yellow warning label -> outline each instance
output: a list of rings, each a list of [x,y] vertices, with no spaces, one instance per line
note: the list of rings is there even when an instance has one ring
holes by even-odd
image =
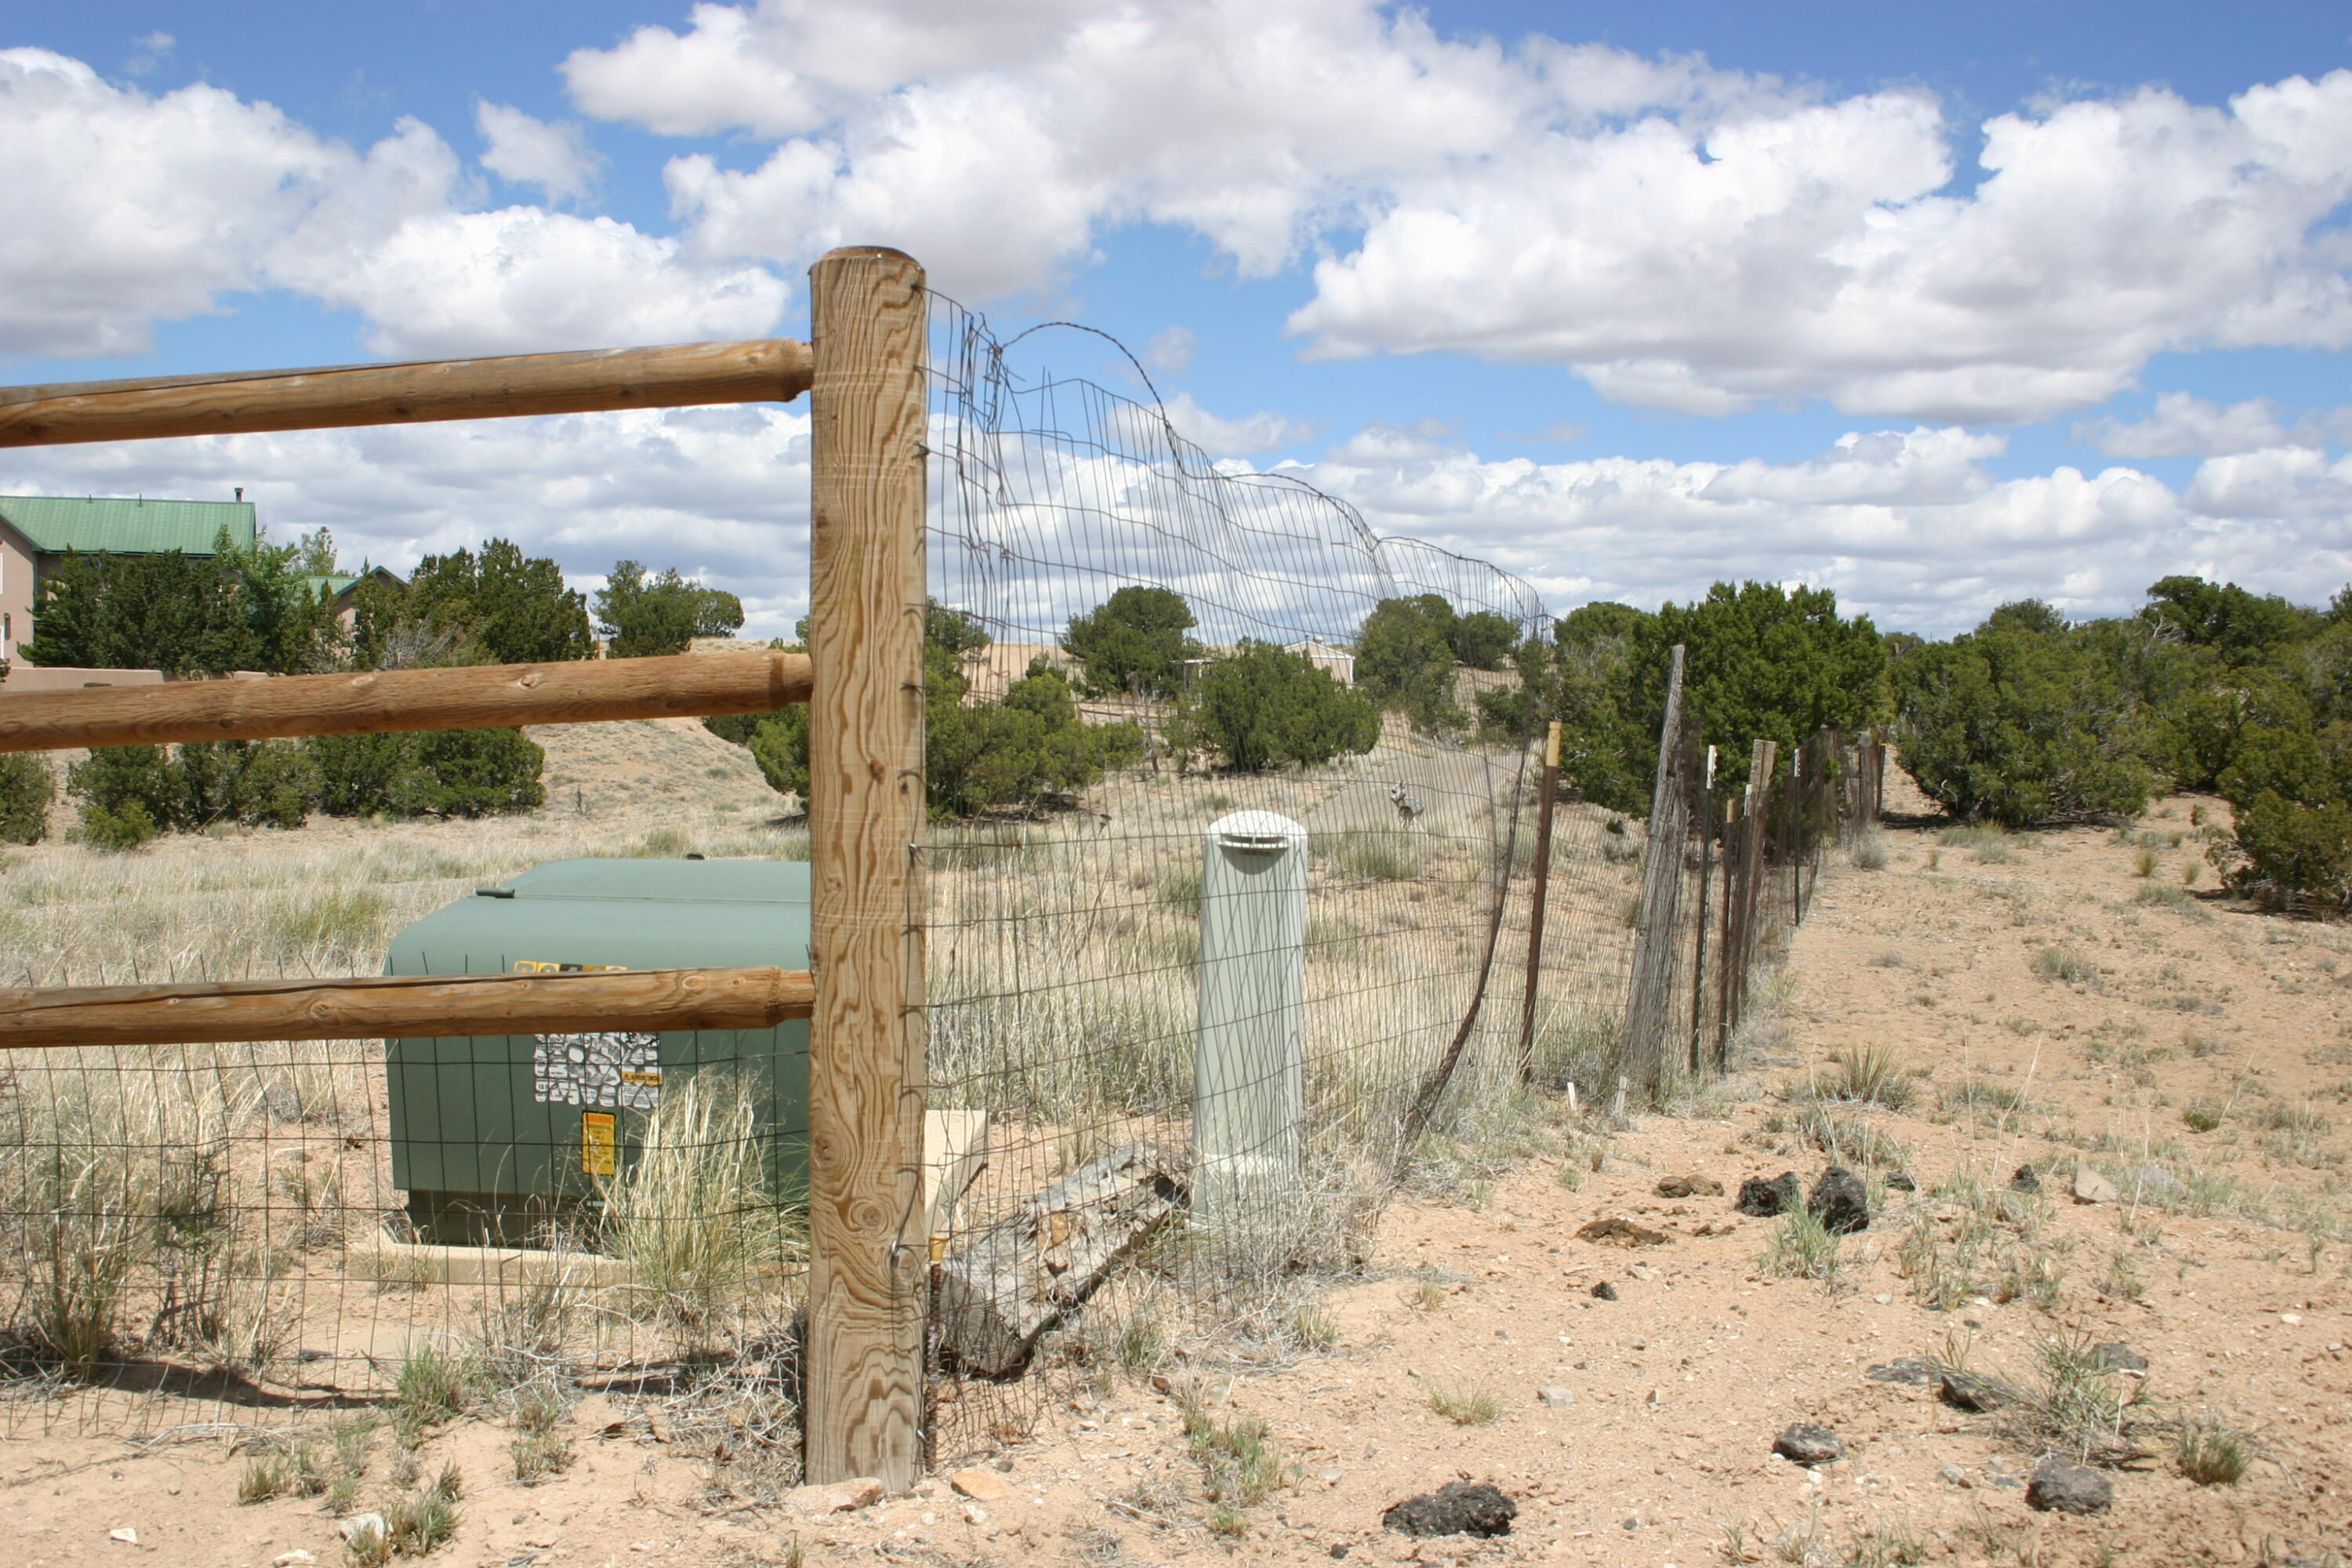
[[[615,1116],[601,1112],[583,1112],[581,1122],[581,1151],[582,1169],[584,1174],[609,1176],[615,1173]]]

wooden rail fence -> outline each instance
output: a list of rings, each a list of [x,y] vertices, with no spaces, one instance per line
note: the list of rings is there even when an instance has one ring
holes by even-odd
[[[811,655],[705,656],[323,676],[0,697],[0,751],[761,712],[806,701],[812,715],[812,931],[809,971],[756,967],[539,975],[383,977],[0,991],[0,1047],[118,1046],[257,1039],[761,1027],[792,1016],[810,1017],[811,1274],[803,1416],[805,1477],[822,1484],[870,1474],[901,1492],[921,1474],[928,1251],[922,1196],[924,1121],[922,664],[926,305],[922,268],[896,250],[855,247],[829,253],[811,269],[812,342],[782,340],[0,388],[0,447],[810,398],[813,433]]]

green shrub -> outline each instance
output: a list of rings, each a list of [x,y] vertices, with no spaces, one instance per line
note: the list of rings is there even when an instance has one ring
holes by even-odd
[[[2114,660],[2101,658],[2090,633],[2050,623],[2046,606],[2032,603],[2003,607],[1973,633],[1913,649],[1895,665],[1904,764],[1925,793],[1958,816],[2011,826],[2134,816],[2143,809],[2156,780],[2136,750],[2135,703]]]
[[[48,807],[55,795],[55,780],[45,758],[34,752],[0,753],[0,843],[33,844],[38,842],[47,833]]]
[[[394,733],[310,737],[305,745],[318,775],[320,810],[336,816],[410,816],[425,813],[431,782],[416,765],[413,735]]]
[[[468,817],[535,809],[545,802],[541,778],[545,752],[516,728],[429,731],[416,736],[416,765],[431,779],[426,809],[438,816]]]
[[[86,760],[68,768],[68,789],[84,801],[84,835],[90,833],[93,818],[125,817],[135,806],[138,818],[146,822],[148,838],[181,824],[186,788],[165,748],[154,744],[93,749]]]
[[[696,637],[730,637],[743,625],[744,615],[737,595],[681,576],[674,568],[651,576],[638,562],[617,561],[593,600],[598,629],[610,639],[610,657],[624,658],[684,653]]]
[[[1187,635],[1196,621],[1183,596],[1165,588],[1132,585],[1120,588],[1093,612],[1071,618],[1062,643],[1066,651],[1080,661],[1087,688],[1096,694],[1173,696],[1181,682],[1184,659],[1198,650]]]
[[[1204,740],[1236,771],[1259,772],[1287,763],[1312,765],[1370,751],[1380,738],[1380,712],[1364,695],[1348,689],[1306,658],[1273,645],[1244,640],[1234,656],[1214,662],[1201,677],[1197,721]]]
[[[307,743],[321,809],[333,816],[473,817],[533,809],[544,803],[543,750],[513,727],[401,734],[315,737]]]
[[[292,828],[302,825],[319,793],[319,774],[304,748],[287,741],[194,742],[173,748],[148,745],[97,749],[68,773],[68,789],[83,801],[83,841],[104,847],[129,848],[167,830],[194,831],[224,822]]]

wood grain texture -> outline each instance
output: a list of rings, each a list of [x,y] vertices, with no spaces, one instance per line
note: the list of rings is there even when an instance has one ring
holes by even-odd
[[[647,1032],[762,1028],[812,1012],[814,987],[808,973],[754,966],[634,971],[449,976],[398,976],[0,990],[0,1048],[182,1044],[256,1040],[488,1036],[623,1028]]]
[[[929,1267],[920,1189],[926,1069],[922,1020],[923,909],[917,863],[924,817],[922,672],[924,571],[925,300],[921,268],[898,251],[863,247],[834,251],[813,268],[811,718],[812,966],[818,983],[810,1057],[811,1261],[804,1422],[806,1479],[821,1485],[872,1475],[895,1492],[913,1485],[923,1466],[923,1333]]]
[[[188,742],[768,712],[808,698],[811,672],[806,656],[772,651],[753,654],[682,655],[625,659],[401,670],[0,695],[0,752]]]
[[[1092,1163],[1039,1192],[943,1260],[940,1273],[939,1342],[967,1370],[994,1377],[1012,1371],[1025,1358],[1039,1334],[1090,1293],[1110,1269],[1171,1215],[1185,1194],[1185,1161],[1165,1151],[1136,1144]]]
[[[0,447],[344,426],[790,399],[808,389],[812,362],[808,345],[788,340],[770,339],[488,358],[0,387]]]

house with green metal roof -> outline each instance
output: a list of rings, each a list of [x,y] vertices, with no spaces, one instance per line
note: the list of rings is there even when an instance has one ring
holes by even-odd
[[[236,500],[226,501],[106,497],[0,496],[0,660],[14,659],[16,646],[31,637],[42,577],[71,552],[140,554],[176,551],[197,557],[213,555],[224,528],[234,545],[250,549],[257,540],[256,509],[239,491]]]

